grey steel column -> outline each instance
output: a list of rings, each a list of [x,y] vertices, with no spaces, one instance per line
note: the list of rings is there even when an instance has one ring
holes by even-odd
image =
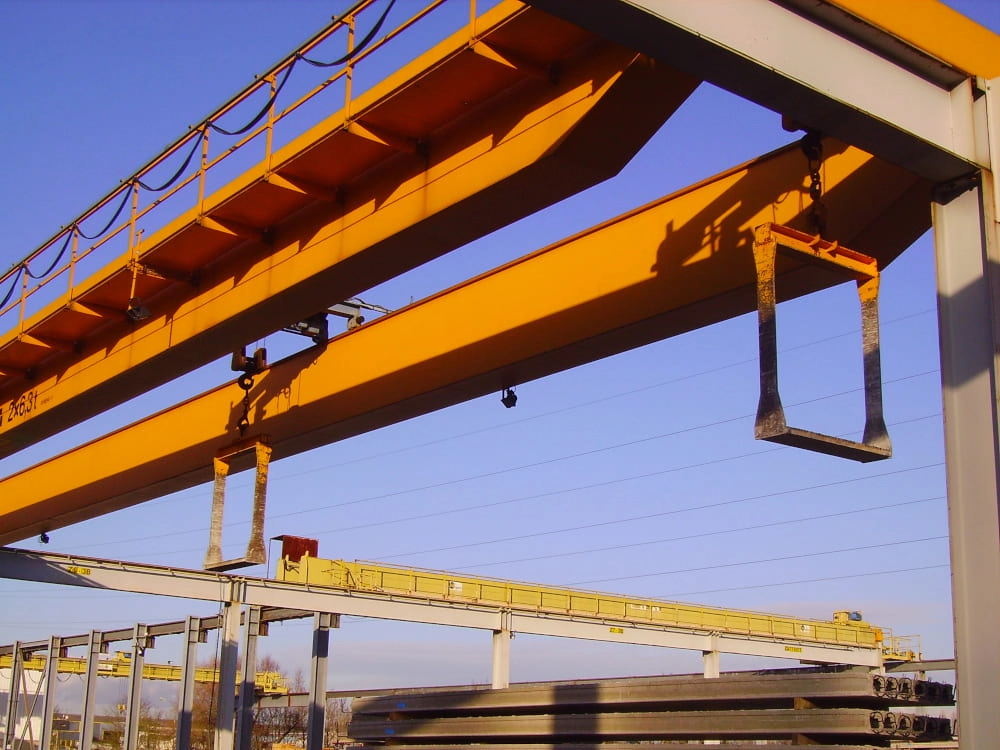
[[[306,750],[322,750],[324,745],[327,671],[329,648],[329,631],[331,627],[339,627],[339,616],[326,613],[314,613],[310,686],[310,697],[307,728]]]
[[[57,636],[51,636],[49,640],[44,677],[44,691],[42,709],[43,716],[40,743],[40,750],[50,750],[53,727],[53,719],[56,702],[55,693],[58,683],[58,661],[62,651],[61,638]]]
[[[257,639],[260,634],[261,606],[249,606],[245,611],[243,636],[241,650],[243,656],[236,719],[236,747],[240,750],[250,750],[253,726],[253,710],[255,702],[256,666],[256,649]]]
[[[997,636],[997,624],[1000,620],[1000,495],[997,398],[997,345],[1000,340],[998,317],[1000,298],[1000,249],[997,244],[991,180],[984,172],[984,188],[967,191],[945,205],[935,204],[933,209],[938,278],[938,297],[951,553],[952,582],[959,705],[960,746],[965,750],[994,746],[1000,734],[1000,713],[997,709],[997,697],[1000,693],[1000,640]]]
[[[221,628],[221,650],[219,666],[218,700],[218,713],[216,719],[215,750],[234,750],[235,691],[237,672],[241,605],[237,602],[229,602],[224,605]]]
[[[101,653],[102,643],[102,632],[91,630],[88,644],[86,671],[84,678],[84,691],[81,712],[79,750],[91,750],[93,741],[94,725],[94,715],[98,677],[99,658]]]
[[[8,700],[6,711],[3,748],[10,750],[15,737],[19,688],[20,684],[21,656],[19,641],[15,641],[13,645],[10,677],[8,685]]]
[[[141,692],[145,651],[148,645],[148,627],[143,624],[136,624],[134,627],[126,706],[125,725],[125,750],[136,750],[138,742],[139,724],[141,716]]]
[[[188,616],[186,620],[184,635],[185,642],[182,657],[182,668],[181,683],[179,691],[177,718],[176,750],[190,750],[193,712],[194,680],[196,667],[197,649],[201,636],[201,618]]]
[[[510,662],[512,634],[508,627],[493,631],[492,668],[492,676],[491,685],[492,689],[502,689],[510,686]]]

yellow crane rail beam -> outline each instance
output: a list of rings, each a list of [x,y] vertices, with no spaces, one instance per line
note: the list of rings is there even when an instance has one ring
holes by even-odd
[[[297,563],[282,557],[276,576],[277,580],[388,595],[401,594],[434,600],[500,606],[511,610],[599,618],[609,623],[662,625],[698,631],[877,649],[883,648],[883,630],[862,621],[825,621],[667,601],[497,579],[476,577],[440,571],[396,567],[365,561],[350,562],[304,556]]]
[[[615,174],[693,91],[698,81],[514,0],[506,0],[244,173],[92,275],[73,281],[71,266],[69,291],[0,336],[0,458],[263,336],[297,322],[482,235]]]
[[[250,392],[250,438],[267,438],[277,459],[757,309],[752,227],[768,221],[806,229],[810,204],[802,153],[789,147],[650,204],[332,339],[324,349],[309,350],[276,364],[260,376]],[[0,481],[0,545],[212,480],[214,456],[232,443],[244,396],[235,383],[215,389]],[[829,237],[875,258],[882,268],[928,228],[929,183],[857,149],[828,140],[824,174]],[[839,281],[801,258],[778,259],[779,293],[786,299],[825,288]]]
[[[287,695],[289,690],[287,677],[277,672],[258,672],[255,677],[255,693],[261,695]],[[144,663],[142,679],[166,681],[181,681],[182,666]],[[100,661],[98,668],[98,676],[124,678],[129,676],[131,664],[130,659],[118,653],[115,657]],[[82,675],[87,673],[87,659],[83,658],[60,656],[57,661],[57,671],[62,674],[71,674]],[[195,667],[195,682],[208,683],[217,683],[219,679],[219,670],[211,667]],[[41,655],[33,655],[20,661],[21,668],[30,671],[42,671],[46,668],[47,658]],[[11,667],[13,657],[9,654],[0,655],[0,669],[7,669]]]

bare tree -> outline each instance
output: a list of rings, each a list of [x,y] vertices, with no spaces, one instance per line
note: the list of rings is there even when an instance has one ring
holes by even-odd
[[[255,712],[251,745],[253,750],[266,750],[275,744],[294,740],[302,743],[306,733],[308,717],[307,709],[301,708],[280,707],[278,708],[260,708]],[[271,656],[264,656],[257,664],[257,672],[282,672],[280,666]],[[300,669],[295,674],[290,685],[291,692],[302,692],[308,689]]]
[[[331,698],[326,701],[324,743],[324,747],[336,747],[339,742],[346,738],[351,718],[351,714],[349,701],[344,698]]]

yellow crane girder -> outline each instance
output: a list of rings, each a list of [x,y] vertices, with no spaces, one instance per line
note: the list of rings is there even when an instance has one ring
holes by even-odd
[[[277,459],[757,309],[752,228],[768,221],[808,229],[811,200],[799,148],[788,147],[688,188],[362,326],[276,364],[257,377],[250,396],[248,439],[267,439]],[[226,384],[0,481],[0,545],[212,480],[214,458],[234,442],[244,394],[236,384]],[[829,236],[877,259],[882,268],[929,228],[929,184],[906,171],[844,144],[826,141],[824,175]],[[800,258],[778,259],[779,298],[790,298],[831,286],[838,280]]]
[[[288,679],[279,672],[258,672],[255,676],[255,693],[262,695],[287,695],[289,691]],[[97,675],[103,677],[128,678],[132,662],[127,655],[120,652],[113,657],[100,660]],[[181,665],[144,663],[142,677],[147,680],[180,681],[182,676],[182,669]],[[57,660],[57,671],[62,674],[70,674],[83,675],[87,673],[87,658],[60,656]],[[195,667],[194,682],[207,683],[217,683],[219,679],[219,670],[211,667]],[[30,671],[44,671],[48,662],[45,656],[36,654],[21,660],[20,665],[22,669]],[[0,669],[9,669],[12,664],[12,654],[0,655]]]
[[[65,274],[52,276],[61,291],[52,302],[0,336],[0,458],[287,326],[292,325],[474,239],[616,174],[697,87],[699,81],[514,0],[506,0],[275,152],[91,275],[74,280],[69,264],[70,288],[64,292]]]
[[[513,611],[538,612],[569,616],[597,617],[611,625],[645,623],[708,632],[797,641],[810,644],[826,644],[883,650],[892,640],[883,630],[859,619],[819,620],[582,590],[415,568],[391,566],[375,562],[334,560],[304,556],[294,563],[287,557],[281,558],[276,575],[278,580],[386,595],[400,594],[442,601],[503,606]],[[795,646],[787,646],[788,652],[794,652]]]

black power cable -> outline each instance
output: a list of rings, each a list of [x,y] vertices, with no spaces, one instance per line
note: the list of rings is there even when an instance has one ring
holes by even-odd
[[[141,188],[150,192],[161,192],[172,186],[183,174],[187,169],[196,152],[203,142],[206,132],[203,127],[197,131],[198,135],[192,139],[192,146],[180,167],[175,172],[169,179],[160,186],[152,187],[137,177],[135,181]]]
[[[377,22],[361,41],[349,52],[345,55],[332,61],[324,62],[310,59],[300,54],[296,55],[297,59],[301,59],[308,64],[315,67],[326,68],[345,64],[362,51],[370,44],[383,25],[395,3],[395,0],[390,0],[386,8]]]
[[[26,262],[23,267],[24,271],[30,278],[37,279],[41,279],[47,277],[56,267],[61,261],[65,254],[74,235],[75,228],[70,228],[66,235],[66,238],[62,246],[57,255],[45,271],[38,275],[34,274],[30,269],[30,267]]]

